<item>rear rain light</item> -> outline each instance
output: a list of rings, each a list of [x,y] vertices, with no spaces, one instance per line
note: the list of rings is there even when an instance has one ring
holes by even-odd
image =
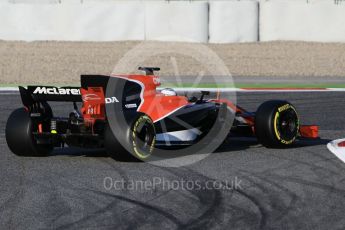
[[[42,133],[43,131],[42,124],[40,124],[42,123],[38,124],[38,133]]]

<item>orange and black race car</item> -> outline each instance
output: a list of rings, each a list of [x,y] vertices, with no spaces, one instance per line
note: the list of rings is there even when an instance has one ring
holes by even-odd
[[[43,156],[49,154],[54,147],[73,146],[88,148],[104,148],[112,157],[120,157],[129,156],[141,160],[149,159],[155,154],[160,157],[180,156],[179,154],[191,154],[202,151],[214,151],[229,135],[256,136],[259,142],[267,147],[275,147],[279,148],[292,145],[298,137],[318,138],[317,126],[301,126],[296,110],[293,105],[286,101],[268,101],[259,106],[257,112],[249,112],[225,99],[210,99],[208,91],[202,91],[198,97],[179,96],[172,88],[157,89],[160,84],[160,78],[153,73],[160,68],[146,67],[140,67],[139,70],[145,71],[145,75],[113,75],[109,76],[93,75],[81,75],[81,87],[67,87],[37,86],[19,87],[22,101],[24,106],[12,112],[7,122],[6,129],[6,140],[11,151],[17,155],[24,156]],[[56,117],[47,101],[60,101],[73,102],[74,110],[66,117]],[[80,103],[82,108],[77,108]]]

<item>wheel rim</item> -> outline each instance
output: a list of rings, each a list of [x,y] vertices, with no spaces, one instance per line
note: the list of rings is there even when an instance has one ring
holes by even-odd
[[[151,122],[148,122],[151,120],[145,119],[145,121],[141,121],[140,119],[136,122],[140,122],[139,124],[135,125],[135,127],[133,131],[133,137],[134,153],[140,158],[145,158],[149,157],[152,153],[153,147],[155,140],[155,131],[153,126]]]
[[[290,144],[293,140],[294,141],[297,135],[299,126],[299,120],[296,112],[294,108],[290,107],[290,108],[277,114],[275,125],[278,132],[278,139],[281,139],[282,142],[286,144]]]

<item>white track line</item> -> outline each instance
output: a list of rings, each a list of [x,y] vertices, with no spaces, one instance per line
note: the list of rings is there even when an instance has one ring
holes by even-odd
[[[0,92],[17,91],[19,91],[18,87],[0,87]]]
[[[344,92],[345,90],[345,88],[326,88],[329,90],[333,91],[337,91]]]
[[[344,141],[345,141],[345,139],[340,139],[332,141],[327,144],[327,148],[336,156],[343,162],[345,163],[345,147],[339,147],[338,144]]]
[[[345,92],[345,88],[323,88],[325,89],[317,88],[313,89],[295,88],[289,88],[283,89],[285,88],[279,89],[280,88],[275,89],[265,88],[262,89],[258,88],[173,88],[178,92],[198,92],[202,91],[219,92],[217,91],[224,92]],[[18,94],[19,90],[18,87],[0,87],[0,94],[3,95],[9,95]],[[160,89],[164,89],[162,88],[157,88]]]
[[[186,92],[184,91],[193,92],[207,91],[214,92],[219,92],[217,91],[224,92],[345,92],[345,88],[317,88],[313,89],[295,88],[278,89],[280,88],[275,89],[271,89],[249,88],[174,88],[175,91],[180,92]],[[159,88],[157,89],[161,89],[163,88]]]

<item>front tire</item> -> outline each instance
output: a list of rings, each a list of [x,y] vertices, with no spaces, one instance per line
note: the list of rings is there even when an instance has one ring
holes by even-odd
[[[259,142],[266,147],[273,148],[281,148],[291,146],[295,141],[298,135],[299,131],[299,120],[298,115],[294,106],[290,103],[286,101],[278,101],[274,100],[272,101],[268,101],[263,103],[258,109],[255,116],[255,133]]]
[[[20,108],[13,111],[9,117],[7,122],[5,131],[6,135],[6,140],[9,148],[15,155],[22,156],[45,156],[49,154],[53,149],[53,145],[41,144],[37,144],[37,143],[32,134],[33,130],[33,124],[29,113],[24,108]]]

